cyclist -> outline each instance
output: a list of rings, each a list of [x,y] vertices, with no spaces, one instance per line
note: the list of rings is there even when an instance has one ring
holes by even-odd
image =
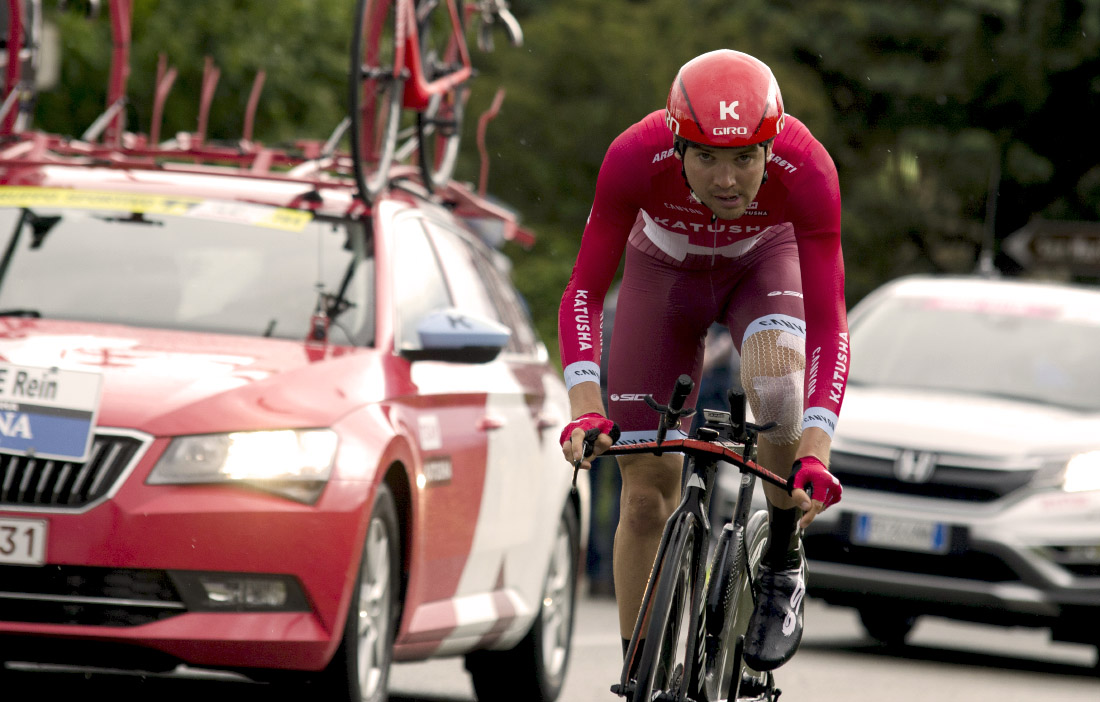
[[[726,325],[741,356],[741,380],[757,423],[778,422],[776,427],[760,436],[758,461],[784,478],[795,472],[793,496],[766,484],[771,534],[757,582],[759,596],[746,645],[746,662],[759,671],[772,670],[790,659],[801,641],[806,570],[799,551],[801,529],[840,497],[841,486],[825,467],[845,388],[849,356],[840,229],[840,195],[835,167],[828,153],[801,122],[784,112],[779,86],[766,64],[740,51],[720,50],[700,55],[679,69],[664,109],[653,112],[621,134],[608,149],[598,176],[594,200],[559,314],[560,346],[573,419],[561,433],[562,450],[567,460],[580,459],[585,431],[599,429],[595,455],[611,446],[613,429],[622,429],[620,442],[653,440],[656,415],[642,399],[648,392],[661,402],[679,374],[688,372],[698,384],[707,329],[716,322]],[[623,484],[613,558],[613,572],[624,649],[633,629],[664,524],[680,499],[681,456],[619,456]],[[605,413],[600,391],[600,323],[604,296],[626,251],[608,364],[608,409]],[[812,484],[812,500],[802,488]]]

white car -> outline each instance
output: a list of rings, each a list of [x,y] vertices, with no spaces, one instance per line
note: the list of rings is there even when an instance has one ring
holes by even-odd
[[[1100,646],[1100,288],[972,277],[919,277],[897,279],[866,297],[850,314],[853,359],[847,392],[832,451],[831,468],[844,485],[843,501],[814,521],[806,536],[810,594],[835,604],[856,607],[869,634],[886,643],[902,643],[919,615],[932,615],[992,624],[1049,628],[1054,639]]]

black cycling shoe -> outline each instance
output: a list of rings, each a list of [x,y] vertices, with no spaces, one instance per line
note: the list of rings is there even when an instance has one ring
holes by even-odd
[[[774,670],[792,658],[797,650],[802,637],[804,602],[806,591],[806,565],[799,549],[788,552],[784,562],[778,565],[772,565],[765,562],[760,563],[756,581],[757,603],[749,622],[745,643],[744,660],[750,667],[759,672]]]

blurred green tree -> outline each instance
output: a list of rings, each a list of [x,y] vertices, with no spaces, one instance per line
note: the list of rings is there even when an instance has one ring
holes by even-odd
[[[298,138],[326,138],[344,116],[353,0],[283,0],[257,3],[250,0],[133,0],[131,71],[128,83],[127,130],[149,133],[158,58],[161,53],[179,73],[165,105],[161,138],[197,129],[204,61],[209,55],[221,73],[209,114],[207,138],[233,141],[242,135],[244,114],[254,77],[262,69],[266,75],[255,127],[256,139],[283,144]],[[45,4],[48,18],[58,26],[61,48],[61,81],[58,88],[40,95],[35,126],[60,134],[78,136],[104,111],[111,56],[111,27],[107,16],[89,19],[77,12],[59,10],[53,3]],[[108,0],[102,0],[103,15],[108,15]]]
[[[849,289],[860,295],[886,278],[913,271],[959,272],[973,270],[985,246],[1001,270],[1019,272],[1015,263],[999,253],[999,241],[1034,217],[1092,220],[1100,219],[1100,170],[1096,159],[1100,138],[1089,126],[1100,120],[1100,0],[965,0],[810,2],[775,2],[769,20],[786,30],[792,59],[817,73],[829,97],[841,139],[828,145],[841,166],[846,218],[845,244],[850,276]]]

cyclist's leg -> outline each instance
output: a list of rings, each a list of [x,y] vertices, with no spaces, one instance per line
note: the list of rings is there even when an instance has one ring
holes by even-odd
[[[797,250],[792,230],[785,226],[770,234],[745,256],[745,271],[730,294],[726,323],[740,354],[741,383],[757,423],[777,422],[777,428],[759,435],[758,463],[784,478],[789,474],[801,434],[803,385],[806,362],[804,308]],[[795,507],[794,501],[780,488],[765,483],[768,502],[780,508]]]
[[[791,232],[782,232],[754,251],[757,260],[738,285],[731,300],[730,328],[736,343],[740,343],[742,383],[757,423],[777,422],[778,426],[760,437],[757,461],[782,477],[789,474],[801,433],[803,383],[806,362],[804,317],[797,252]],[[801,614],[805,588],[804,565],[800,550],[799,509],[785,492],[770,485],[764,485],[768,501],[770,533],[759,580],[761,596],[746,643],[746,659],[759,670],[770,670],[788,660],[795,652],[801,637]]]
[[[627,247],[626,267],[615,310],[615,319],[608,365],[608,414],[622,429],[621,441],[653,439],[659,417],[642,399],[647,392],[663,404],[679,375],[687,372],[698,382],[705,334],[718,308],[717,299],[700,292],[709,286],[709,272],[679,270],[659,262],[632,247]],[[622,638],[631,637],[664,525],[680,499],[682,455],[666,453],[662,456],[644,455],[618,457],[622,479],[619,522],[614,540],[613,571]],[[685,406],[695,406],[698,383]]]

